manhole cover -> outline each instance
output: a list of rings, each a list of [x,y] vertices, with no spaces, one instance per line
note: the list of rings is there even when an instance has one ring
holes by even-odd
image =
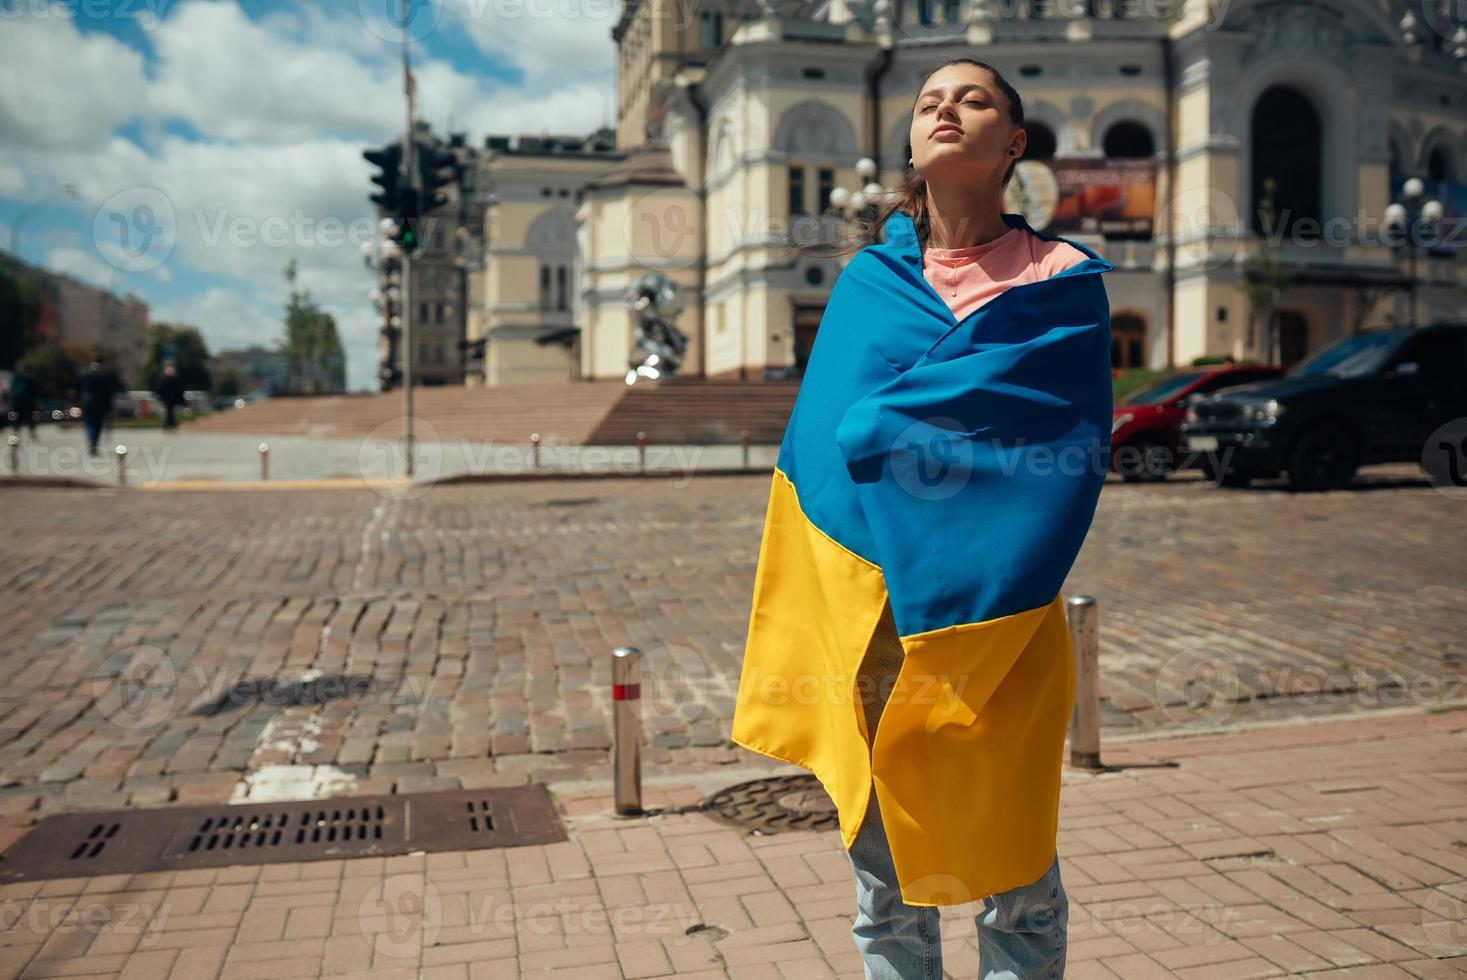
[[[548,791],[542,786],[515,787],[267,804],[174,807],[64,814],[46,818],[0,857],[0,883],[109,874],[334,859],[544,844],[568,839]]]
[[[771,834],[800,830],[830,830],[839,828],[838,815],[835,806],[817,778],[812,775],[793,775],[766,778],[739,784],[720,791],[704,801],[702,811],[722,821],[756,833]]]

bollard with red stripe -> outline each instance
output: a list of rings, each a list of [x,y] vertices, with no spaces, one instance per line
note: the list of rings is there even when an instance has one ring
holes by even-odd
[[[641,749],[640,684],[642,651],[633,647],[617,647],[612,654],[612,677],[613,727],[612,740],[615,811],[617,815],[630,816],[640,815],[644,812],[642,804],[640,755]]]

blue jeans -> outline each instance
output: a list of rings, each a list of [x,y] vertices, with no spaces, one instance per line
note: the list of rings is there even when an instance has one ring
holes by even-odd
[[[864,821],[848,854],[855,872],[858,911],[853,930],[855,944],[864,959],[866,980],[938,980],[943,976],[939,908],[910,906],[903,903],[874,791]],[[1036,882],[983,898],[984,909],[976,915],[980,980],[1059,980],[1064,976],[1067,942],[1068,905],[1056,857],[1049,870]]]

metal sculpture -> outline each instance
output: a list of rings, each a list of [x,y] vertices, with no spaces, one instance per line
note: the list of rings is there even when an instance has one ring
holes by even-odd
[[[673,376],[681,366],[687,349],[688,337],[674,325],[674,321],[684,308],[676,299],[676,285],[661,273],[651,272],[639,276],[628,289],[625,302],[637,322],[638,331],[629,356],[626,383],[631,386],[641,379],[657,380]]]

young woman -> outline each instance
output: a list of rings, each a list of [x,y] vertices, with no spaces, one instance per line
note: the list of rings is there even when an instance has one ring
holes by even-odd
[[[986,980],[1048,980],[1064,973],[1068,909],[1056,849],[1062,751],[1074,694],[1074,665],[1060,589],[1089,528],[1108,464],[1110,419],[1109,306],[1100,274],[1114,267],[1088,248],[1032,229],[1021,215],[1003,212],[1003,192],[1026,145],[1021,97],[991,65],[965,58],[944,63],[923,80],[911,114],[908,167],[899,200],[874,226],[832,290],[776,462],[763,534],[732,736],[740,745],[812,770],[832,796],[855,877],[858,909],[852,933],[869,978],[941,978],[940,906],[976,902],[980,974]]]

